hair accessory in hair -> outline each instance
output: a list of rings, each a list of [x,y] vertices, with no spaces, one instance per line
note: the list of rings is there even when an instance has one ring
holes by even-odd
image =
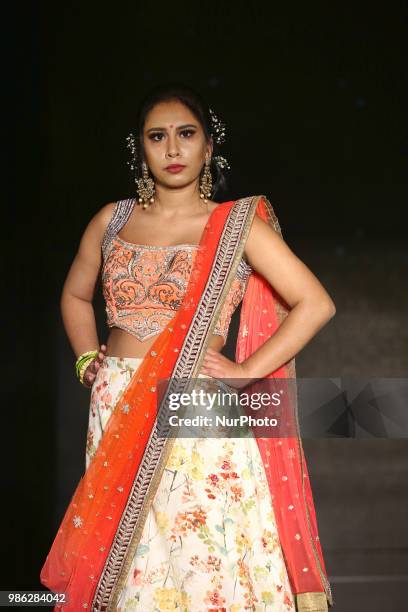
[[[213,139],[217,144],[221,144],[225,142],[225,136],[226,128],[225,123],[220,120],[211,108],[209,108],[209,112],[211,120],[212,129],[211,130],[211,135]],[[213,157],[214,162],[222,169],[231,169],[229,163],[225,157],[219,155]]]
[[[136,139],[133,133],[130,133],[126,139],[127,143],[126,147],[130,150],[131,156],[131,160],[126,162],[132,172],[134,176],[134,180],[136,183],[138,174],[137,173],[137,150]]]
[[[212,158],[218,166],[222,169],[226,169],[230,170],[231,169],[229,164],[225,157],[218,155],[220,156],[215,156]]]
[[[217,116],[211,108],[209,108],[209,115],[210,113],[212,127],[211,134],[214,139],[217,143],[217,144],[221,144],[225,142],[225,124]]]

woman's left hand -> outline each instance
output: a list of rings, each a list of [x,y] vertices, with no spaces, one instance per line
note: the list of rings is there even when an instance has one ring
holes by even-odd
[[[221,379],[228,385],[237,388],[242,388],[246,386],[257,379],[249,376],[244,363],[239,364],[229,359],[214,349],[208,348],[204,358],[200,373],[205,374],[214,378]]]

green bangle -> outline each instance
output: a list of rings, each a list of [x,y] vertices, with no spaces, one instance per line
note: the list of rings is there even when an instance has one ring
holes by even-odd
[[[83,361],[84,361],[88,360],[89,356],[92,356],[92,358],[96,357],[99,353],[99,351],[97,350],[92,350],[84,353],[80,355],[76,361],[76,362],[75,366],[78,370]]]
[[[84,353],[79,356],[76,362],[75,367],[76,372],[77,376],[83,385],[83,377],[84,373],[90,362],[98,356],[99,352],[98,350],[92,350]]]
[[[95,359],[91,357],[88,360],[83,363],[79,372],[79,376],[78,377],[82,385],[83,383],[84,385],[84,375],[87,368],[92,362]]]

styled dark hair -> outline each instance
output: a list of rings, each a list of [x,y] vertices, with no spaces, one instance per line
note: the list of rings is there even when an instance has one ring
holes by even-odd
[[[156,87],[149,91],[142,101],[137,114],[137,128],[136,143],[138,151],[137,167],[136,170],[139,177],[142,173],[142,163],[145,159],[143,142],[144,127],[147,115],[152,108],[158,103],[177,100],[189,108],[201,125],[207,142],[211,139],[211,117],[209,112],[209,108],[198,93],[190,87],[181,83],[171,82]],[[213,139],[213,153],[210,166],[211,173],[213,177],[213,181],[212,198],[220,190],[226,190],[226,179],[223,171],[214,160],[213,157],[218,154],[218,144]]]

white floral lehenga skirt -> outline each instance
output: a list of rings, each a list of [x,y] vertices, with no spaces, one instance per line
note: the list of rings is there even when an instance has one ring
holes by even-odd
[[[156,612],[175,610],[182,612],[236,611],[282,612],[295,611],[294,597],[291,590],[277,530],[269,489],[257,444],[255,438],[178,438],[175,442],[145,524],[142,536],[117,604],[117,612],[139,611]],[[93,456],[112,410],[140,363],[142,358],[119,358],[108,356],[103,362],[92,387],[86,454],[86,466]]]

